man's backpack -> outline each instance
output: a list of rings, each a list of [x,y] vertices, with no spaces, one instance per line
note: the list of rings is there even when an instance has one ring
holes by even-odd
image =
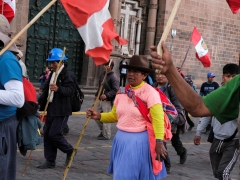
[[[73,95],[71,97],[71,104],[72,112],[76,112],[80,111],[82,103],[83,103],[84,95],[80,88],[79,87],[77,83],[76,76],[74,79],[74,85],[75,87]]]

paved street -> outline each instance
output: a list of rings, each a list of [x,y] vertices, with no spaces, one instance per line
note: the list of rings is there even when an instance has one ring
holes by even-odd
[[[111,147],[113,137],[109,141],[97,140],[97,136],[100,132],[95,122],[92,119],[87,127],[81,143],[72,165],[69,171],[66,179],[73,180],[77,179],[82,180],[111,180],[112,176],[107,174],[107,170],[108,166]],[[209,159],[208,151],[210,147],[210,144],[206,142],[207,136],[203,134],[202,143],[199,147],[193,144],[193,139],[195,134],[198,118],[193,118],[195,125],[192,131],[181,135],[182,142],[188,151],[188,159],[184,165],[179,165],[179,158],[170,143],[168,143],[168,152],[169,152],[172,165],[171,172],[166,180],[206,180],[213,180],[216,178],[213,177]],[[43,153],[43,145],[39,145],[37,150],[33,151],[30,163],[29,163],[27,171],[24,177],[21,177],[28,158],[29,152],[26,157],[22,156],[18,151],[17,160],[17,180],[60,180],[65,169],[64,164],[66,156],[59,150],[56,162],[56,168],[54,169],[41,170],[35,167],[37,166],[45,161]],[[70,132],[66,137],[71,144],[75,146],[86,119],[85,115],[72,115],[69,121]],[[85,98],[81,111],[84,111],[93,104],[93,97],[90,96]],[[236,165],[231,175],[232,179],[237,179],[238,169],[238,165]],[[116,124],[112,124],[112,136],[117,132]]]

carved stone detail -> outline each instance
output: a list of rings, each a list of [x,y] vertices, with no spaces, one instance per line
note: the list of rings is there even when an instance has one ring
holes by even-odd
[[[149,9],[158,9],[158,4],[149,4],[148,8],[149,6]]]
[[[118,24],[118,23],[117,19],[112,19],[114,24]]]
[[[156,28],[154,27],[147,27],[147,32],[155,32],[156,30]]]

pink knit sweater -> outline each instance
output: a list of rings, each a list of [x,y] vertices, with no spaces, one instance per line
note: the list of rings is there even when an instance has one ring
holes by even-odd
[[[133,100],[129,98],[126,94],[118,94],[115,99],[114,104],[116,107],[116,112],[118,115],[118,119],[117,128],[124,131],[129,132],[141,132],[146,130],[146,121],[138,109],[133,102]],[[133,90],[137,96],[145,102],[146,102],[148,108],[149,108],[156,104],[161,104],[161,101],[157,91],[149,85],[147,83],[143,83],[145,84],[141,87],[137,89],[133,89]]]

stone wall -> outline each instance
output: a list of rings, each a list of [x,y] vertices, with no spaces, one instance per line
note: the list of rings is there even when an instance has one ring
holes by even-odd
[[[16,14],[10,25],[11,25],[11,31],[12,37],[13,37],[25,27],[28,23],[28,18],[29,4],[29,0],[16,0]],[[26,45],[27,37],[27,30],[16,42],[17,47],[23,52],[24,56],[22,59],[24,62],[25,60]]]
[[[177,30],[177,34],[172,43],[171,32],[166,41],[169,48],[173,44],[173,49],[172,53],[174,62],[176,66],[181,66],[182,63],[190,43],[189,41],[194,25],[197,27],[206,43],[211,56],[212,64],[211,68],[204,68],[200,62],[195,57],[195,50],[192,44],[183,68],[184,74],[192,74],[195,83],[199,86],[206,80],[206,74],[210,71],[216,75],[216,82],[221,83],[222,67],[227,63],[239,63],[240,43],[240,13],[234,16],[225,0],[184,0],[182,1],[172,26],[172,28]],[[159,3],[157,29],[155,43],[156,45],[159,41],[163,31],[175,2],[175,0],[161,0]]]

